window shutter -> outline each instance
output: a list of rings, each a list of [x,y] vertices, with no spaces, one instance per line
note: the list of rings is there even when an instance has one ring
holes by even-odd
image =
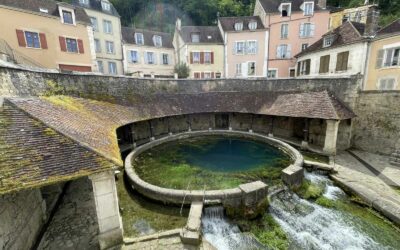
[[[384,64],[385,67],[391,66],[391,61],[394,53],[394,49],[389,49],[387,50],[386,51],[386,58]]]
[[[204,72],[201,72],[201,79],[205,78],[204,77]]]
[[[144,60],[145,64],[148,64],[148,57],[147,52],[144,52]]]
[[[310,69],[311,59],[307,59],[305,62],[306,64],[306,75],[309,75],[310,73]]]
[[[300,74],[301,67],[301,63],[299,61],[297,64],[297,76],[301,75]]]
[[[340,53],[338,54],[337,55],[336,70],[336,71],[340,71],[341,70],[342,60],[342,54]]]
[[[310,24],[310,36],[314,36],[315,28],[315,24]]]
[[[289,43],[287,46],[287,51],[286,58],[291,58],[291,46]]]
[[[213,71],[211,74],[211,78],[215,78],[215,73]]]
[[[84,54],[84,48],[83,41],[81,39],[77,39],[79,52],[80,54]]]
[[[19,46],[22,47],[26,47],[26,43],[24,33],[22,30],[16,30],[17,37]]]
[[[200,52],[200,64],[204,64],[204,52]]]
[[[281,51],[282,49],[281,45],[278,45],[277,48],[277,52],[276,56],[277,58],[281,58],[281,53],[282,55]]]
[[[342,63],[341,70],[347,70],[348,65],[348,61],[349,53],[348,51],[343,53]]]
[[[378,51],[376,63],[376,68],[378,69],[382,67],[384,55],[385,50],[381,49]]]
[[[66,40],[65,37],[61,37],[60,35],[59,39],[61,51],[66,52],[67,50],[66,44]]]
[[[190,64],[193,64],[193,52],[190,52]]]
[[[153,63],[156,64],[157,64],[157,60],[158,62],[156,54],[154,52],[153,55]]]
[[[233,48],[233,53],[234,55],[237,54],[237,48],[238,44],[236,41],[235,44]]]
[[[211,64],[214,64],[214,52],[211,52]]]
[[[300,37],[304,37],[304,24],[301,24],[300,27]]]
[[[46,35],[43,33],[39,33],[41,48],[44,49],[48,49],[47,41],[46,39]]]
[[[244,54],[246,54],[250,53],[250,42],[248,41],[247,40],[244,44],[245,48],[244,49]]]
[[[132,55],[132,51],[128,51],[127,55],[128,57],[128,62],[132,62],[131,63],[133,62],[132,58],[133,60]]]

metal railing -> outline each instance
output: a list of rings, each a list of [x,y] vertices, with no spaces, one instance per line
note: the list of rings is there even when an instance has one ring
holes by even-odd
[[[9,60],[16,64],[21,65],[26,65],[32,67],[46,68],[46,67],[36,61],[32,59],[13,49],[4,39],[0,39],[0,54],[4,54],[8,56]]]

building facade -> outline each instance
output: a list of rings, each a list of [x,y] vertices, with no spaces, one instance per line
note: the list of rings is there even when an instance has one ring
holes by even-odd
[[[296,76],[330,76],[351,75],[360,74],[364,75],[367,55],[368,39],[363,35],[365,31],[365,25],[360,23],[355,23],[348,21],[334,30],[325,34],[322,38],[302,52],[295,56],[297,59]]]
[[[124,74],[123,70],[122,61],[123,60],[121,26],[120,17],[113,5],[107,0],[74,0],[74,4],[83,8],[89,17],[93,28],[93,42],[92,46],[96,57],[96,65],[97,71],[105,74],[116,75],[120,75]]]
[[[0,0],[0,34],[2,53],[7,57],[11,58],[17,54],[32,65],[44,68],[53,69],[57,69],[63,71],[79,71],[88,72],[92,71],[93,57],[91,53],[89,32],[90,28],[90,20],[82,8],[77,7],[64,3],[53,1],[42,1],[38,0],[24,1],[18,1]]]
[[[221,78],[225,77],[224,72],[224,46],[222,37],[219,28],[216,26],[181,26],[181,22],[178,18],[176,25],[173,41],[173,45],[175,49],[175,55],[177,63],[184,63],[188,65],[190,69],[190,73],[189,78],[199,79],[212,78]]]
[[[367,74],[365,75],[364,90],[400,90],[400,19],[399,19],[378,31],[376,36],[371,40],[369,51]]]
[[[222,17],[218,19],[218,26],[223,37],[224,45],[224,58],[225,76],[228,78],[253,77],[265,77],[267,73],[268,47],[268,31],[262,23],[260,17],[256,16],[251,16],[249,17]]]
[[[329,29],[332,30],[338,27],[347,21],[350,21],[359,23],[363,23],[365,24],[367,20],[367,15],[370,8],[375,8],[378,6],[375,4],[368,4],[366,5],[359,6],[357,7],[344,9],[342,8],[331,10],[329,21]]]
[[[175,60],[174,49],[172,45],[172,38],[170,34],[160,32],[138,29],[127,27],[122,27],[123,45],[124,60],[123,63],[125,74],[140,77],[149,77],[170,78],[174,76],[174,70]]]
[[[260,17],[264,25],[269,31],[269,38],[268,67],[267,77],[272,78],[291,77],[295,77],[295,68],[296,60],[294,56],[321,38],[328,30],[329,16],[329,12],[326,8],[326,0],[313,1],[293,0],[283,2],[279,0],[257,0],[255,6],[254,15]]]

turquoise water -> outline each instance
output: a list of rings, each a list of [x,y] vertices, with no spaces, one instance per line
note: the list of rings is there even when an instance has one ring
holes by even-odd
[[[179,151],[183,156],[186,163],[203,168],[208,170],[220,172],[238,172],[253,169],[262,166],[275,166],[278,159],[287,158],[280,150],[266,143],[256,141],[252,141],[238,138],[214,137],[206,138],[193,140],[193,139],[186,140],[179,143]]]

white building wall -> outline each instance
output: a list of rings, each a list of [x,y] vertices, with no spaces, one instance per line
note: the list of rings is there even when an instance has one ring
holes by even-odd
[[[364,42],[330,49],[326,49],[305,55],[298,58],[297,62],[309,59],[311,59],[310,74],[303,77],[316,76],[342,76],[360,74],[364,74],[365,70],[367,51],[367,44],[368,43]],[[347,71],[339,72],[335,72],[337,59],[337,54],[338,54],[349,50],[348,67]],[[320,62],[320,57],[330,54],[329,73],[319,74]]]

